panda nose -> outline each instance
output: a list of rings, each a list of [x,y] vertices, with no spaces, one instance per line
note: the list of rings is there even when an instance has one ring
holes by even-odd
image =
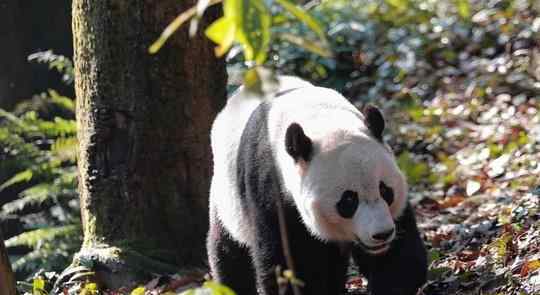
[[[382,241],[386,241],[394,232],[394,228],[391,229],[383,232],[380,232],[373,235],[372,236],[373,239],[375,240]]]

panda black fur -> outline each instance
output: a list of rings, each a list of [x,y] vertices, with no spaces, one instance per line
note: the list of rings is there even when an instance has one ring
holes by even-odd
[[[211,138],[214,161],[214,172],[210,192],[210,227],[207,243],[212,276],[241,295],[256,294],[278,294],[275,272],[275,266],[285,266],[276,207],[276,199],[283,201],[291,253],[295,264],[297,277],[304,281],[303,294],[341,294],[344,288],[347,265],[351,254],[361,273],[367,276],[371,293],[376,295],[413,294],[426,280],[427,265],[426,252],[417,228],[414,214],[406,199],[407,186],[389,147],[381,140],[385,121],[376,107],[368,107],[362,114],[336,91],[315,86],[296,77],[280,77],[278,89],[267,92],[265,97],[257,97],[242,88],[232,96],[213,124]]]

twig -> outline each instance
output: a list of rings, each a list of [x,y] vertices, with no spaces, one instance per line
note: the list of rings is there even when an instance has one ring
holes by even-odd
[[[287,267],[292,273],[292,277],[296,279],[296,274],[293,260],[290,251],[286,222],[284,214],[283,204],[279,195],[276,199],[277,210],[279,222],[280,232],[282,243],[282,248],[286,261]],[[291,287],[292,285],[294,295],[301,295],[301,292],[297,284],[291,281]]]

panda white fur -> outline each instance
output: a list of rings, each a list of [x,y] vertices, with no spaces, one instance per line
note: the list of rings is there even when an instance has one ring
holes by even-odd
[[[367,277],[372,294],[413,294],[424,283],[426,274],[426,253],[411,209],[406,199],[407,184],[395,161],[392,151],[383,141],[384,118],[377,108],[368,105],[363,114],[338,93],[330,89],[315,86],[299,78],[284,76],[279,78],[278,88],[267,92],[264,97],[257,96],[242,88],[233,95],[214,121],[211,135],[214,169],[210,192],[210,227],[207,244],[212,275],[219,281],[229,286],[239,294],[277,294],[275,266],[285,266],[276,208],[277,197],[284,203],[286,222],[297,277],[306,283],[302,294],[340,294],[344,286],[346,267],[351,253],[361,272]]]

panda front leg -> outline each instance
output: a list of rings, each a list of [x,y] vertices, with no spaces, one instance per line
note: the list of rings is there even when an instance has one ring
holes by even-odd
[[[253,240],[254,242],[251,246],[251,254],[253,265],[255,269],[255,277],[258,293],[260,295],[278,295],[279,290],[276,275],[276,266],[285,267],[286,263],[283,255],[277,217],[264,214],[259,214],[255,219],[255,224]]]
[[[223,226],[211,209],[210,214],[213,214],[210,219],[209,231],[207,239],[207,248],[211,272],[213,279],[229,287],[235,291],[237,295],[252,295],[257,294],[255,286],[254,273],[248,249],[232,239],[230,235]]]
[[[300,289],[303,295],[340,295],[344,289],[345,278],[350,252],[339,245],[334,243],[325,243],[313,237],[307,230],[305,226],[301,221],[296,208],[292,207],[285,207],[286,222],[291,256],[295,266],[296,277],[305,283]],[[292,286],[286,286],[284,290],[279,290],[275,270],[278,265],[283,271],[287,266],[283,251],[277,218],[269,215],[256,218],[258,223],[256,227],[256,242],[252,249],[253,261],[255,266],[259,293],[264,295],[293,294]]]
[[[358,265],[360,273],[366,276],[368,280],[368,287],[372,295],[412,295],[417,294],[418,289],[425,283],[427,274],[427,253],[416,224],[413,210],[408,204],[405,210],[396,223],[398,235],[387,252],[379,256],[373,256],[368,254],[359,247],[355,247],[352,253],[354,261]]]

